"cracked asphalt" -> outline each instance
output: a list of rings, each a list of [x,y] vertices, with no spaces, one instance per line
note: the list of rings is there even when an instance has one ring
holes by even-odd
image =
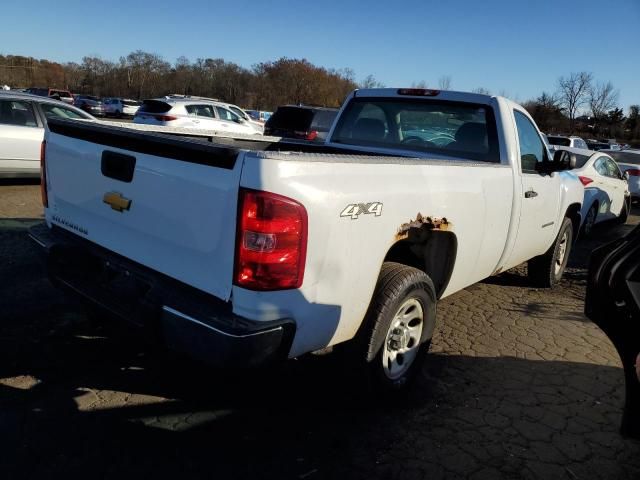
[[[431,354],[411,392],[393,402],[371,400],[353,388],[346,365],[335,355],[305,357],[272,369],[243,374],[222,374],[163,350],[124,325],[90,321],[77,301],[64,296],[47,282],[35,247],[26,237],[26,228],[41,217],[38,185],[4,181],[0,186],[0,479],[40,479],[85,476],[101,479],[141,478],[326,479],[428,479],[451,478],[486,479],[640,479],[640,444],[618,435],[623,398],[623,375],[616,352],[602,332],[582,315],[588,257],[593,248],[630,230],[640,219],[637,205],[626,226],[604,225],[574,249],[564,281],[553,291],[530,288],[523,266],[468,288],[440,302]]]

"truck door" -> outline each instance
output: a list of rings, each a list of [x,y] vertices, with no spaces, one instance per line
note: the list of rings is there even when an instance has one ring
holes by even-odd
[[[511,257],[507,265],[514,266],[543,253],[550,247],[559,228],[556,224],[560,200],[560,176],[540,173],[540,167],[542,163],[549,160],[546,147],[536,127],[526,114],[518,110],[514,110],[514,117],[517,134],[518,156],[521,169],[521,208],[517,234]]]

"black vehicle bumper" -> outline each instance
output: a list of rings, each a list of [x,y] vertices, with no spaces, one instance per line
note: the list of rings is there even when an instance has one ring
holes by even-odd
[[[99,308],[152,332],[159,332],[169,347],[217,367],[252,367],[287,357],[295,331],[295,323],[289,319],[265,322],[250,320],[233,314],[231,304],[127,259],[115,253],[98,246],[58,227],[49,228],[43,223],[30,228],[28,235],[46,251],[47,270],[52,283],[90,302]]]

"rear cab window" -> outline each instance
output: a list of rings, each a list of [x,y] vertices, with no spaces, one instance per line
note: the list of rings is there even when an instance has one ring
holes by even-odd
[[[486,105],[456,101],[366,97],[356,97],[351,100],[341,115],[331,140],[335,143],[417,151],[476,161],[499,163],[500,159],[495,117],[492,107]]]

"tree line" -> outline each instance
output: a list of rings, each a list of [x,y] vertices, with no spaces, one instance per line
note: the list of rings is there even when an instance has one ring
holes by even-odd
[[[105,60],[99,57],[84,57],[81,62],[58,63],[21,56],[0,55],[0,84],[7,84],[13,88],[40,87],[64,88],[74,93],[142,99],[172,94],[194,95],[220,99],[249,108],[264,110],[272,110],[279,105],[292,103],[336,107],[340,106],[346,95],[357,86],[352,69],[335,70],[316,66],[305,59],[294,59],[284,58],[255,65],[249,69],[220,58],[199,58],[192,62],[185,57],[180,57],[172,64],[156,54],[137,50],[116,61]]]
[[[0,56],[0,84],[7,84],[15,88],[36,86],[68,89],[74,93],[144,99],[173,93],[217,98],[249,108],[270,111],[283,104],[301,104],[338,107],[349,92],[355,88],[384,87],[370,74],[358,83],[351,69],[328,69],[314,65],[305,59],[282,58],[257,64],[249,69],[220,58],[199,58],[193,61],[181,56],[172,64],[159,55],[137,50],[115,61],[89,56],[84,57],[81,62],[60,63],[13,55]],[[545,92],[524,104],[542,130],[549,133],[578,133],[589,138],[616,138],[640,144],[640,105],[631,105],[627,115],[618,104],[619,92],[610,81],[600,83],[589,72],[577,72],[558,78],[555,92]],[[437,87],[444,90],[451,89],[451,75],[440,76]],[[425,89],[428,83],[421,81],[411,86]],[[473,92],[489,94],[486,88],[476,88]]]

